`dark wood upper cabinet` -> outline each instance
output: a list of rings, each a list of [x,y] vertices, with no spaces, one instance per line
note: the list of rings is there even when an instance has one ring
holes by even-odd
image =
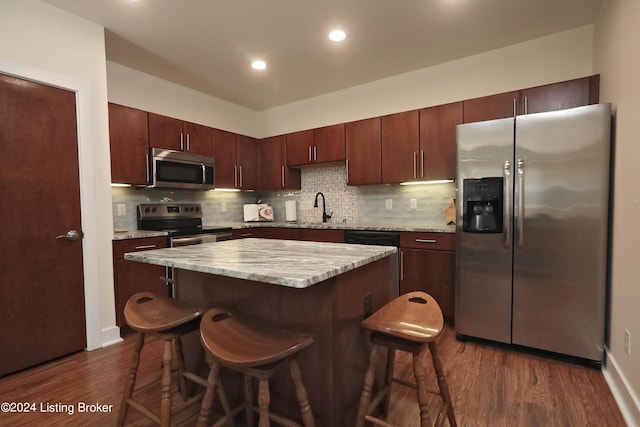
[[[258,189],[259,182],[258,179],[258,160],[257,141],[253,138],[246,136],[237,134],[235,135],[236,147],[236,161],[238,166],[237,171],[238,176],[237,183],[237,188],[244,190],[254,190]]]
[[[510,117],[514,117],[516,113],[519,99],[519,91],[515,91],[466,100],[463,103],[464,107],[464,123],[468,123],[505,118]]]
[[[286,156],[288,165],[295,166],[310,164],[313,160],[314,138],[314,133],[312,129],[295,132],[286,135]]]
[[[148,122],[148,112],[116,104],[108,103],[111,165],[111,183],[123,183],[135,185],[147,185],[147,158],[149,147]]]
[[[313,130],[315,150],[313,154],[314,162],[328,162],[341,161],[345,160],[345,124],[343,123],[317,128]]]
[[[520,93],[520,107],[519,114],[527,114],[565,109],[597,103],[599,100],[599,75],[577,79],[545,85],[522,90]]]
[[[381,165],[381,117],[375,117],[367,119],[347,123],[345,127],[345,145],[346,155],[347,185],[353,185],[379,184],[382,182]]]
[[[258,185],[259,189],[264,190],[293,189],[300,189],[300,169],[288,168],[286,152],[286,135],[281,135],[262,139],[257,144],[258,148],[259,168],[259,181]]]
[[[216,129],[212,129],[212,145],[213,155],[215,162],[215,186],[225,188],[238,188],[237,175],[236,146],[235,134],[227,131]]]
[[[456,102],[427,108],[420,110],[420,175],[419,179],[428,180],[455,179],[457,174],[456,129],[457,125],[463,123],[463,102]]]
[[[340,161],[345,159],[345,125],[342,123],[323,127],[295,132],[286,135],[286,152],[288,165],[293,166],[298,166],[318,163]]]
[[[153,113],[149,113],[149,145],[153,148],[160,148],[211,156],[212,155],[211,130],[209,127]]]
[[[419,113],[417,109],[412,111],[405,112],[384,116],[382,117],[381,128],[382,183],[398,183],[413,180],[417,178],[419,161],[418,157],[419,143]]]

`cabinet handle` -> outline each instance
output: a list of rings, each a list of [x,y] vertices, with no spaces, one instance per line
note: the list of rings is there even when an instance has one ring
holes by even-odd
[[[311,162],[312,160],[312,148],[310,145],[308,148],[308,161]]]
[[[529,97],[525,96],[524,103],[524,114],[528,114],[528,98]]]
[[[314,145],[313,150],[313,160],[316,161],[317,161],[317,146]]]
[[[400,279],[401,281],[404,280],[404,252],[402,251],[400,251]]]
[[[162,282],[163,282],[168,285],[169,284],[174,284],[175,282],[175,280],[164,276],[162,276],[158,279]]]
[[[147,183],[151,183],[152,182],[152,178],[150,175],[150,167],[149,158],[149,154],[146,154],[146,169]]]
[[[413,155],[413,179],[416,179],[417,177],[417,154],[414,150]]]
[[[415,239],[415,242],[419,243],[436,244],[437,242],[437,240],[435,239]]]
[[[241,189],[243,186],[243,170],[241,164],[239,167],[239,185]]]
[[[421,159],[420,160],[420,178],[424,178],[424,150],[420,150]]]
[[[186,151],[190,151],[190,134],[187,133],[186,136]]]
[[[285,188],[285,169],[284,165],[282,166],[281,167],[281,172],[282,188]]]
[[[136,245],[135,250],[141,250],[152,249],[157,247],[157,245],[153,244],[149,245],[145,245],[137,246]]]
[[[234,165],[234,187],[238,188],[238,184],[237,169],[237,165]]]
[[[180,150],[183,151],[184,151],[184,135],[181,131],[180,136]]]
[[[243,233],[239,235],[241,236],[239,237],[250,237],[254,235],[253,233]]]
[[[347,185],[349,182],[349,161],[347,157],[346,162],[346,177]]]

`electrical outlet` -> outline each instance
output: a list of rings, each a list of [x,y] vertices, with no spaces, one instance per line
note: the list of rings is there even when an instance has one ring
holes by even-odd
[[[117,210],[118,216],[126,216],[126,204],[118,204],[117,206]]]
[[[390,210],[392,209],[392,199],[386,199],[385,202],[385,209]]]
[[[226,202],[222,202],[221,205],[221,212],[227,212],[227,204]]]
[[[417,199],[415,198],[411,198],[410,201],[410,208],[413,209],[417,209]]]
[[[630,351],[631,341],[631,334],[629,330],[625,329],[624,334],[625,332],[624,339],[624,347],[625,353],[629,356],[631,355]]]

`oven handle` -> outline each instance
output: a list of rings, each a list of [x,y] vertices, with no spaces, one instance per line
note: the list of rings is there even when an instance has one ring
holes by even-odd
[[[171,240],[171,247],[176,247],[200,244],[202,243],[202,236],[199,236],[195,237],[173,238]]]

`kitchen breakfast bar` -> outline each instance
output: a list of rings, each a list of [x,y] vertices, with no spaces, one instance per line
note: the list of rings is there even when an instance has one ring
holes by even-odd
[[[368,359],[367,340],[359,324],[364,318],[398,295],[398,276],[397,249],[393,247],[250,238],[124,254],[126,259],[174,268],[176,298],[190,304],[207,307],[221,306],[285,328],[314,333],[314,344],[301,352],[298,359],[317,426],[353,426]],[[271,408],[298,420],[299,413],[290,377],[284,372],[271,379]],[[227,373],[225,384],[230,400],[237,400],[242,395],[240,381]],[[193,360],[198,351],[196,337],[187,337],[184,356]]]

